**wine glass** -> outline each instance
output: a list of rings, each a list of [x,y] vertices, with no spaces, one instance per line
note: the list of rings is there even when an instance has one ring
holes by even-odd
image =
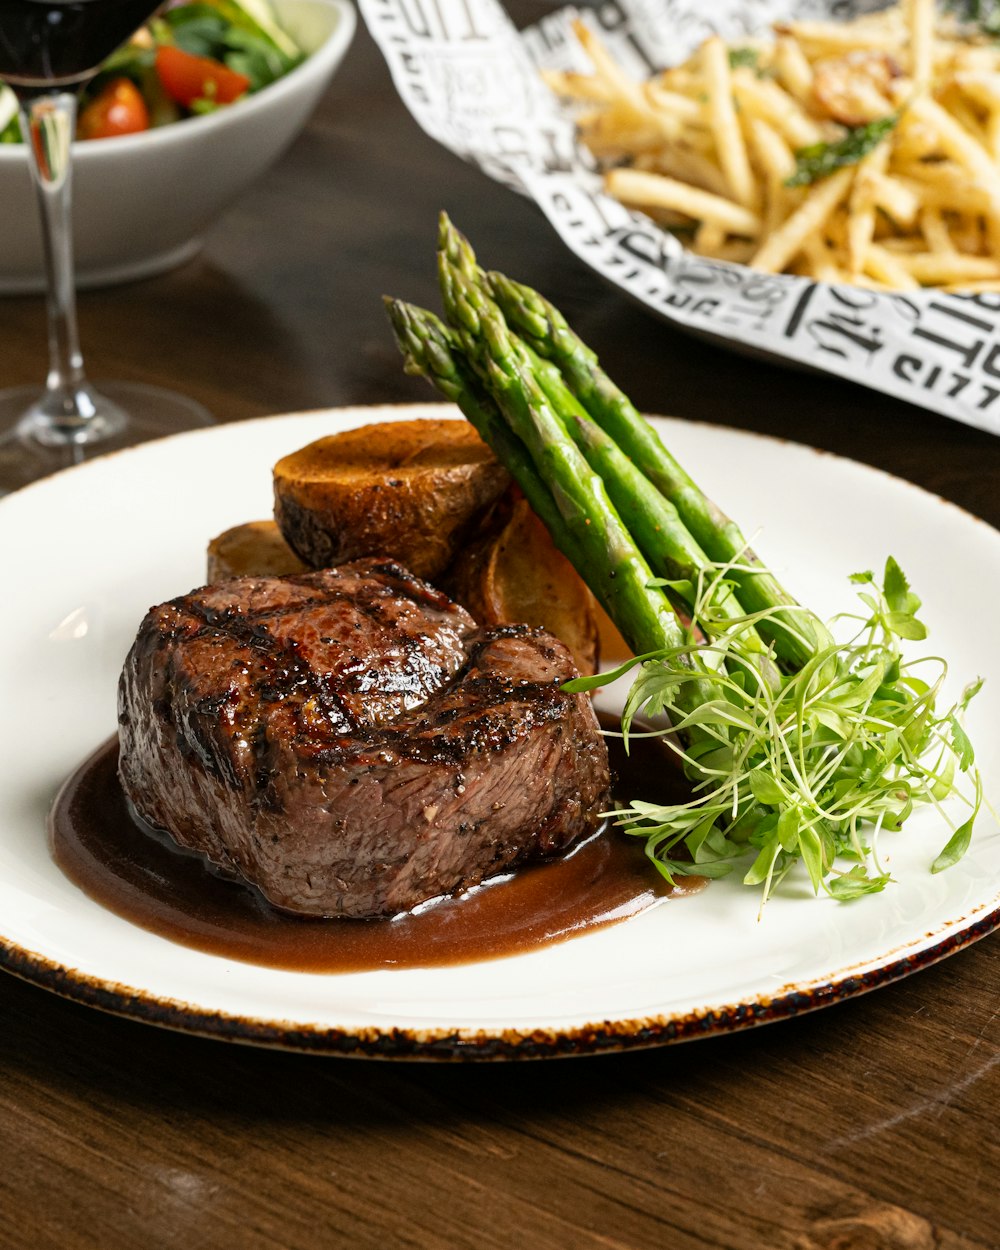
[[[75,132],[78,93],[110,53],[123,42],[162,4],[162,0],[0,0],[0,79],[14,91],[40,209],[47,284],[49,368],[43,394],[25,386],[0,392],[0,495],[87,457],[189,428],[211,424],[213,419],[199,404],[173,392],[136,383],[107,383],[98,392],[85,377],[77,329],[73,266],[71,208],[71,145]]]

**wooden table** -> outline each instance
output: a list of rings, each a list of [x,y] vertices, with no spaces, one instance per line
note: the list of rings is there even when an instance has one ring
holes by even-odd
[[[0,981],[0,1246],[281,1250],[373,1246],[684,1250],[704,1246],[810,1250],[1000,1246],[1000,938],[992,936],[936,967],[866,997],[768,1028],[683,1046],[575,1061],[479,1066],[330,1061],[228,1046],[101,1015],[4,975]],[[564,250],[534,207],[488,181],[426,139],[402,107],[364,30],[309,128],[282,162],[210,232],[202,256],[171,275],[81,297],[83,335],[92,373],[182,387],[225,421],[311,407],[428,398],[424,386],[403,376],[378,298],[385,291],[434,304],[433,245],[437,210],[445,206],[491,261],[552,294],[641,407],[799,440],[891,470],[1000,525],[1000,440],[852,386],[749,362],[674,332],[602,285]],[[42,301],[26,298],[0,301],[0,385],[38,381],[44,373]]]

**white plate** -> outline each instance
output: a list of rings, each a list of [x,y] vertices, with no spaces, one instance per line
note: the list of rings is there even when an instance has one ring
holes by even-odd
[[[927,866],[948,836],[940,817],[929,811],[882,844],[898,882],[881,894],[847,905],[815,898],[790,881],[757,922],[757,894],[728,879],[620,925],[522,956],[466,966],[329,976],[272,970],[199,953],[137,928],[94,903],[64,877],[48,856],[44,818],[59,783],[115,729],[115,685],[123,657],[147,607],[202,583],[206,540],[234,523],[270,515],[272,463],[315,437],[370,421],[450,411],[422,405],[295,415],[205,429],[93,461],[0,501],[0,559],[7,604],[0,630],[0,963],[22,976],[94,1006],[204,1034],[328,1052],[433,1057],[561,1054],[678,1040],[771,1020],[871,988],[942,957],[1000,924],[1000,829],[984,814],[969,856],[951,871],[932,877]],[[951,505],[879,472],[801,447],[728,430],[664,420],[660,429],[683,464],[756,538],[755,543],[798,596],[827,616],[852,601],[846,575],[895,555],[923,598],[933,646],[952,663],[952,695],[977,674],[989,679],[968,720],[989,791],[1000,773],[1000,639],[981,623],[1000,619],[1000,534]]]

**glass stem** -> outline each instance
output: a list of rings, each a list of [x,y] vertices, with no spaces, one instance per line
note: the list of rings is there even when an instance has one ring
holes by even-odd
[[[29,164],[39,204],[47,281],[47,305],[49,364],[45,394],[26,416],[30,435],[46,443],[83,443],[109,437],[124,425],[125,415],[103,403],[86,381],[77,327],[71,214],[72,186],[71,146],[75,131],[77,104],[75,93],[63,91],[20,99],[20,117],[29,152]]]

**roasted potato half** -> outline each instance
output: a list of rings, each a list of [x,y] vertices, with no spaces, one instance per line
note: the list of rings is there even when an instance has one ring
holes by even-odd
[[[466,420],[417,420],[376,424],[326,437],[280,460],[274,468],[275,520],[292,551],[310,566],[322,567],[369,555],[392,555],[417,575],[434,581],[452,562],[472,532],[508,486],[510,477]]]
[[[242,576],[280,576],[304,572],[308,568],[288,546],[273,519],[249,522],[232,527],[210,541],[207,551],[207,582],[212,583]]]
[[[555,547],[548,532],[524,498],[513,492],[500,504],[484,533],[455,561],[443,580],[443,586],[480,624],[488,627],[506,623],[523,623],[548,630],[568,647],[581,674],[589,675],[597,671],[599,658],[599,632],[596,600],[568,560]]]

